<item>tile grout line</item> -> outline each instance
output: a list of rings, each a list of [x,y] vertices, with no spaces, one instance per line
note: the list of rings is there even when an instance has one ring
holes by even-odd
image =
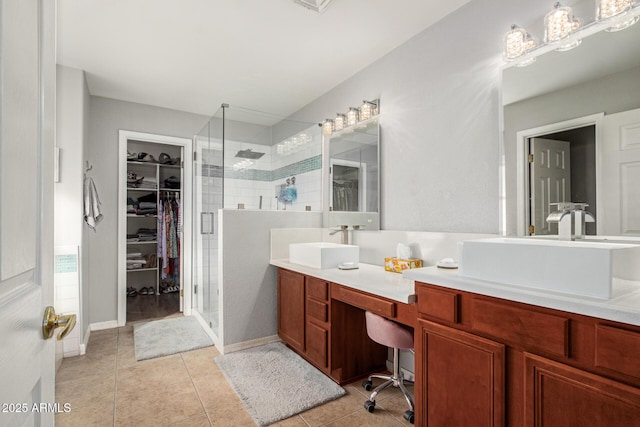
[[[208,421],[211,427],[213,424],[209,415],[209,414],[204,406],[203,402],[197,387],[196,386],[191,373],[183,357],[183,353],[180,353],[180,357],[184,365],[190,380],[198,398],[199,402]]]

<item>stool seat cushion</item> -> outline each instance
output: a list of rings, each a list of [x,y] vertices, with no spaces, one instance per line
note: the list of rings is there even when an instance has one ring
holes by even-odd
[[[413,333],[399,324],[371,312],[365,312],[367,334],[372,340],[387,347],[402,349],[413,349],[414,343]]]

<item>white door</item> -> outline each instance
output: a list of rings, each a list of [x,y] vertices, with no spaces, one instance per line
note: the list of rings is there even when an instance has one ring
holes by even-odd
[[[640,232],[640,109],[605,116],[603,120],[602,142],[599,146],[598,156],[601,166],[601,172],[598,178],[600,183],[602,206],[596,219],[598,234],[603,235],[616,235],[639,236]]]
[[[557,224],[550,224],[545,220],[554,209],[550,207],[550,203],[569,201],[571,196],[570,167],[570,143],[566,141],[560,141],[541,138],[530,138],[530,182],[531,192],[530,196],[531,218],[531,223],[534,227],[534,235],[557,234]]]
[[[0,135],[0,340],[0,426],[53,425],[54,412],[54,341],[43,339],[42,324],[45,307],[53,303],[53,166],[55,87],[55,2],[48,0],[1,0],[0,6]]]

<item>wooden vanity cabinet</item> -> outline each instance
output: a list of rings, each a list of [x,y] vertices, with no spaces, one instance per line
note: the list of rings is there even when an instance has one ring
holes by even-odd
[[[425,426],[460,425],[487,426],[511,425],[518,426],[578,426],[593,425],[640,426],[640,327],[584,316],[416,282],[418,325],[416,332],[416,425]]]
[[[396,303],[388,299],[355,290],[311,276],[280,268],[278,274],[278,336],[291,348],[308,361],[328,375],[339,384],[349,383],[373,372],[380,372],[386,370],[387,348],[370,340],[366,332],[364,310],[376,311],[401,322],[405,320],[415,323],[416,318],[414,305]]]
[[[281,339],[291,347],[301,352],[305,352],[305,276],[301,274],[286,270],[280,269],[278,277],[278,334]]]
[[[323,280],[314,277],[306,276],[306,321],[305,325],[306,335],[305,339],[306,345],[306,357],[316,366],[327,373],[329,373],[329,360],[330,332],[331,326],[329,316],[330,310],[329,283]]]

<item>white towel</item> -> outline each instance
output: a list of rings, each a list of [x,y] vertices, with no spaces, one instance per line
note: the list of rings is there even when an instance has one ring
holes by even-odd
[[[95,226],[102,220],[103,216],[101,212],[101,204],[93,179],[89,177],[85,177],[84,184],[84,218],[89,227],[95,231]]]

